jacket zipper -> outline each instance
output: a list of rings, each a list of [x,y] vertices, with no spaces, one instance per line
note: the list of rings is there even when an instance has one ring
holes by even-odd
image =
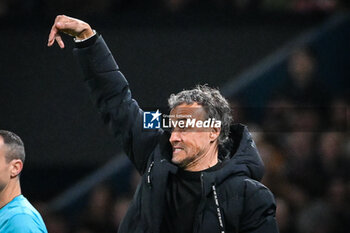
[[[202,172],[200,176],[201,186],[201,200],[196,212],[195,222],[194,223],[193,232],[199,233],[199,228],[200,224],[199,223],[202,215],[202,211],[203,207],[205,204],[205,198],[204,187],[203,174]]]
[[[205,192],[204,187],[204,175],[202,172],[200,177],[201,179],[201,184],[202,194],[201,201],[199,205],[198,209],[196,213],[196,218],[194,228],[194,232],[200,233],[199,232],[199,228],[200,224],[199,223],[202,215],[203,207],[205,206],[206,202]],[[225,233],[225,230],[223,222],[223,216],[221,212],[220,205],[219,203],[215,185],[214,183],[212,186],[212,188],[214,200],[216,206],[217,216],[219,223],[220,229],[220,233]]]
[[[154,164],[154,161],[152,161],[147,171],[147,183],[150,188],[152,187],[151,175],[151,171]]]
[[[213,192],[214,200],[216,206],[217,214],[218,219],[221,231],[221,233],[225,233],[225,231],[222,218],[222,214],[221,212],[219,203],[217,194],[215,184],[213,184],[212,187]]]

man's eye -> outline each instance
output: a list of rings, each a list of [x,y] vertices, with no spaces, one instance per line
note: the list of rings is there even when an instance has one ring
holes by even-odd
[[[178,125],[179,129],[185,129],[186,125],[185,126],[185,122],[186,121],[182,120],[178,122]]]

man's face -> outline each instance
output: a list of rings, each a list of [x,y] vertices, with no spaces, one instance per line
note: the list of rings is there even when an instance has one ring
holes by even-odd
[[[6,156],[5,158],[7,147],[6,149],[6,145],[5,145],[2,137],[0,135],[0,192],[4,189],[9,182],[11,178],[10,171],[11,165],[6,160]]]
[[[169,140],[172,146],[173,150],[172,162],[180,167],[185,168],[194,161],[195,161],[208,151],[210,147],[212,139],[210,137],[210,129],[198,128],[183,128],[176,126],[178,127],[174,127]],[[203,107],[196,103],[190,104],[192,105],[184,104],[179,105],[170,111],[170,115],[175,117],[170,119],[173,121],[185,121],[189,118],[199,120],[206,120],[206,113]],[[192,117],[185,117],[190,116]]]

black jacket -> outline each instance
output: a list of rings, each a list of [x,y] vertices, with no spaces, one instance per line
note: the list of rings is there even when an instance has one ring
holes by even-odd
[[[161,129],[156,131],[146,131],[142,129],[143,112],[131,95],[127,81],[120,71],[110,51],[100,35],[90,39],[90,45],[86,47],[80,45],[74,51],[82,67],[87,85],[91,94],[93,102],[97,105],[104,121],[111,129],[114,135],[120,139],[126,153],[142,176],[142,180],[138,187],[128,211],[119,228],[120,233],[159,233],[163,214],[166,188],[169,174],[176,172],[177,166],[171,163],[172,150],[169,141],[169,134]],[[258,182],[263,177],[263,164],[250,134],[245,126],[237,124],[231,126],[231,137],[234,143],[226,157],[229,161],[220,169],[211,173],[202,172],[201,176],[202,188],[202,196],[193,225],[193,232],[208,233],[224,232],[229,233],[247,232],[256,233],[273,233],[278,232],[275,217],[275,204],[273,195],[265,186]]]

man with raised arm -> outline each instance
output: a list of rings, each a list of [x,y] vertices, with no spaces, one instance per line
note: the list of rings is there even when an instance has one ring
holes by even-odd
[[[103,38],[86,23],[80,20],[61,15],[56,17],[49,36],[48,46],[52,46],[55,40],[62,49],[65,45],[59,33],[65,33],[74,37],[75,45],[74,51],[80,63],[91,95],[104,121],[108,125],[115,136],[121,139],[124,150],[142,177],[129,209],[119,228],[120,233],[189,233],[193,232],[204,233],[274,233],[278,232],[275,216],[275,202],[272,193],[258,181],[263,177],[263,164],[250,134],[245,126],[232,123],[231,111],[228,103],[218,90],[205,86],[200,86],[171,95],[168,101],[171,110],[169,116],[172,128],[171,132],[161,128],[145,131],[143,123],[144,113],[132,97],[127,80],[122,74]],[[157,112],[152,117],[157,118]]]

